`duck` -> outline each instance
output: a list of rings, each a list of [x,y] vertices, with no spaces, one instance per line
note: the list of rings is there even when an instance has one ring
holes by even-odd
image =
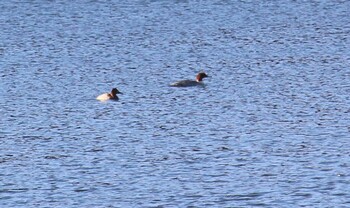
[[[117,94],[124,94],[120,92],[117,88],[113,88],[110,93],[106,93],[99,95],[96,99],[100,101],[115,100],[115,101],[120,99],[118,98]]]
[[[202,72],[201,72],[199,73],[198,73],[195,80],[184,80],[178,81],[174,83],[170,84],[170,86],[175,87],[183,87],[198,86],[203,85],[203,81],[202,83],[203,78],[208,77],[209,77],[206,73]]]

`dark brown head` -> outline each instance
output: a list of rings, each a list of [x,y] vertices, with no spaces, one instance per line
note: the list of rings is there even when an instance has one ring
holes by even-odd
[[[112,98],[116,98],[118,96],[115,94],[122,94],[117,88],[113,88],[111,92]]]
[[[203,78],[208,77],[209,76],[205,73],[203,72],[201,72],[197,74],[196,79],[199,83],[200,80],[201,82]]]

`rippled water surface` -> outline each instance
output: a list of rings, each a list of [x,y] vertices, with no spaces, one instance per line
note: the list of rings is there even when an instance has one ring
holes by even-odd
[[[46,1],[40,0],[20,1],[0,1],[0,207],[272,207],[350,207],[350,17],[350,1],[334,0],[240,1],[210,0],[156,0]],[[204,71],[211,77],[206,79],[204,87],[174,88],[167,86],[176,80],[194,77],[198,71]],[[110,91],[114,86],[124,93],[117,102],[100,102],[95,99],[98,94]]]

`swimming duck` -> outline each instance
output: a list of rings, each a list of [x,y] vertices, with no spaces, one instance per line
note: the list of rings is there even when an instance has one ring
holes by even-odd
[[[203,79],[204,78],[209,76],[205,73],[203,72],[201,72],[197,74],[196,79],[197,80],[184,80],[180,81],[170,84],[170,86],[177,87],[187,87],[194,86],[203,85],[202,81]]]
[[[112,100],[117,100],[119,99],[117,95],[118,94],[122,94],[117,88],[113,88],[111,91],[111,93],[106,93],[99,95],[96,99],[101,101]]]

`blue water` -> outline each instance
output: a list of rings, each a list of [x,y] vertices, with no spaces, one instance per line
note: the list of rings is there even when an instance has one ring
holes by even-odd
[[[25,1],[0,1],[0,207],[213,207],[350,207],[350,17],[350,1],[332,0],[307,1],[301,0],[274,1],[180,0],[157,0],[45,1],[41,0]],[[176,80],[193,78],[200,71],[204,71],[211,77],[204,80],[206,87],[174,88],[167,86]],[[109,91],[116,86],[122,93],[118,102],[100,102],[94,99],[100,94]]]

